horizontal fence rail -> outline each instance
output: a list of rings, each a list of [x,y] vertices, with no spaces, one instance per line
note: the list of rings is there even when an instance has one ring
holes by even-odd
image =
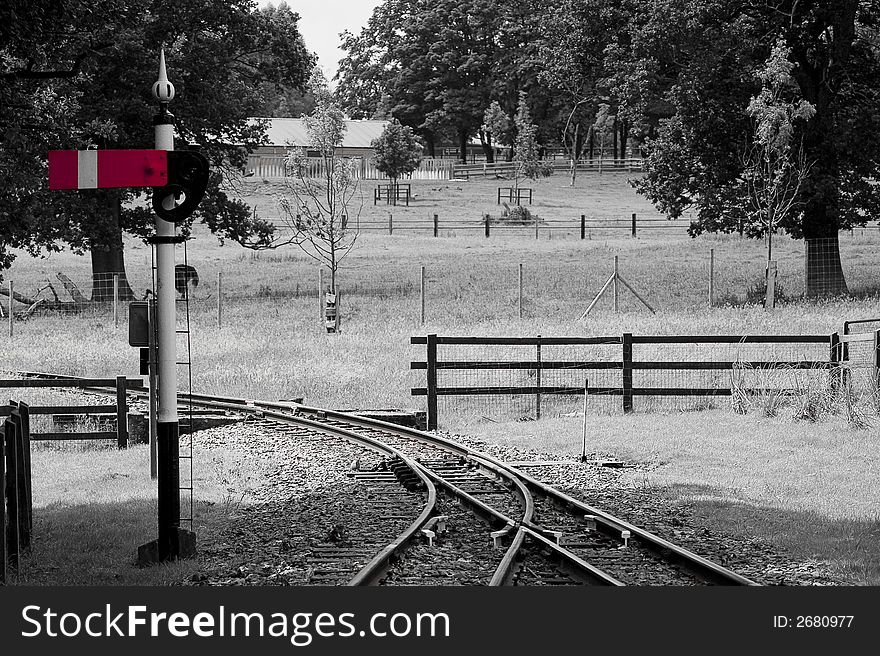
[[[48,380],[28,378],[0,380],[0,389],[23,388],[115,388],[116,404],[33,406],[28,406],[29,415],[58,415],[81,416],[99,418],[116,417],[116,429],[112,431],[48,432],[30,434],[30,439],[36,441],[82,441],[115,440],[118,448],[127,448],[129,440],[128,427],[128,409],[126,389],[142,389],[143,381],[139,379],[131,379],[121,376],[116,378],[75,379],[60,377]],[[0,417],[13,415],[14,410],[8,407],[0,407]]]
[[[436,430],[438,425],[438,396],[534,395],[536,399],[536,416],[540,417],[541,395],[588,395],[621,396],[624,413],[633,412],[633,397],[692,396],[730,396],[734,394],[733,385],[699,386],[642,386],[633,384],[633,373],[640,371],[756,371],[796,370],[835,371],[841,367],[843,351],[838,333],[827,335],[634,335],[627,333],[620,336],[586,337],[473,337],[428,335],[411,337],[411,345],[426,345],[427,359],[410,362],[410,370],[425,371],[425,387],[412,387],[411,395],[427,397],[428,430]],[[827,353],[827,359],[702,360],[680,359],[634,360],[633,345],[695,346],[700,345],[815,345]],[[438,384],[438,373],[445,370],[466,371],[527,371],[534,381],[524,385],[447,386]],[[465,359],[442,359],[438,357],[438,346],[484,346],[489,347],[516,346],[535,347],[535,358],[511,360]],[[564,385],[542,384],[541,373],[561,370],[590,371],[620,371],[620,385]],[[542,347],[579,346],[620,346],[617,355],[601,360],[552,360],[542,356]],[[803,391],[796,387],[752,386],[740,391],[750,394],[793,394]]]

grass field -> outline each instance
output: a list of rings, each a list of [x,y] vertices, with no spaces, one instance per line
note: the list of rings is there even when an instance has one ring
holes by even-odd
[[[572,192],[561,175],[535,183],[535,210],[540,216],[571,216],[573,229],[546,231],[537,241],[528,230],[499,233],[486,240],[478,230],[458,230],[434,240],[428,232],[365,233],[341,270],[343,333],[329,337],[319,324],[315,265],[293,247],[255,255],[197,230],[186,255],[202,276],[192,302],[194,387],[199,391],[269,399],[304,397],[308,403],[338,407],[420,407],[408,390],[416,381],[408,362],[423,354],[408,343],[411,334],[536,335],[696,334],[829,333],[840,330],[843,320],[880,316],[876,282],[880,277],[876,230],[842,237],[844,267],[856,298],[805,303],[794,299],[771,313],[743,302],[762,276],[765,245],[733,236],[688,238],[682,230],[645,231],[635,240],[625,232],[596,231],[589,240],[579,240],[578,216],[649,216],[651,210],[618,175],[584,175]],[[652,464],[639,483],[658,485],[692,509],[696,520],[726,531],[769,539],[800,558],[827,561],[851,583],[880,584],[877,495],[877,423],[858,430],[839,413],[816,423],[794,420],[789,410],[767,419],[758,410],[740,417],[721,404],[711,411],[589,416],[589,449]],[[137,374],[137,351],[127,346],[126,321],[115,327],[109,310],[67,317],[39,316],[15,325],[15,338],[3,341],[2,367],[94,375]],[[539,422],[492,421],[452,412],[447,427],[486,439],[568,454],[580,453],[581,418],[550,417]],[[394,216],[465,218],[499,210],[494,204],[496,181],[421,183],[413,207],[392,209]],[[55,526],[67,526],[55,512],[69,504],[104,503],[95,483],[114,471],[131,472],[136,451],[110,456],[105,464],[78,463],[72,480],[93,480],[89,485],[51,492],[45,500]],[[35,291],[42,281],[61,270],[87,289],[89,260],[63,252],[39,261],[22,255],[9,273],[20,292]],[[653,316],[624,294],[620,314],[612,314],[607,298],[582,322],[580,315],[611,272],[614,255],[620,258],[622,275],[659,310]],[[803,285],[802,243],[781,238],[773,245],[780,262],[780,280],[786,296],[796,297]],[[149,277],[149,250],[132,242],[127,249],[128,273],[137,292],[146,288]],[[709,248],[715,249],[717,297],[724,306],[707,309]],[[419,269],[427,266],[426,325],[419,326]],[[517,318],[517,267],[524,268],[524,319]],[[217,273],[223,272],[223,327],[216,328]],[[250,195],[269,217],[271,194],[259,186]],[[388,207],[367,205],[362,217],[387,221]],[[121,500],[137,515],[148,501],[147,486],[136,500]]]

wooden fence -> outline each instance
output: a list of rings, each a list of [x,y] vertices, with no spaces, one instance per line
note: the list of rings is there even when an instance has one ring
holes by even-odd
[[[823,335],[652,336],[639,336],[626,333],[621,336],[597,337],[478,337],[412,336],[411,344],[426,345],[426,361],[411,361],[411,369],[426,371],[426,386],[411,389],[412,396],[427,396],[427,430],[436,430],[438,425],[438,396],[508,395],[535,395],[536,415],[540,418],[541,395],[609,395],[622,397],[622,408],[625,413],[633,412],[633,396],[731,396],[731,387],[634,387],[633,372],[638,370],[711,371],[741,369],[833,369],[840,366],[842,353],[839,334]],[[779,361],[775,360],[744,361],[634,361],[633,346],[640,344],[670,345],[727,344],[802,344],[827,345],[828,358],[824,360]],[[528,370],[534,372],[534,386],[512,386],[438,387],[438,370]],[[526,361],[454,361],[438,359],[438,345],[495,346],[535,346],[535,359]],[[571,369],[584,371],[621,370],[621,385],[598,387],[541,385],[541,371]],[[596,361],[549,361],[542,357],[542,346],[597,345],[619,347],[619,359]],[[773,388],[774,392],[791,392],[795,389]],[[750,389],[745,391],[756,393],[769,390]]]
[[[517,164],[513,162],[496,162],[494,163],[470,164],[455,164],[451,170],[452,178],[469,180],[473,178],[502,177],[513,177]],[[643,162],[642,158],[628,158],[626,159],[583,159],[578,162],[577,167],[578,172],[638,172],[642,170]],[[556,173],[562,173],[570,171],[570,163],[566,160],[553,159],[544,161],[542,165],[549,166]]]
[[[250,155],[246,168],[246,172],[260,178],[273,179],[289,177],[286,168],[287,156]],[[452,170],[455,160],[445,159],[423,159],[417,170],[406,176],[406,179],[427,180],[443,180],[452,178]],[[358,179],[367,180],[389,180],[388,176],[378,171],[370,158],[346,158],[353,162],[355,173]],[[307,159],[305,173],[307,177],[318,178],[324,175],[324,162],[323,158],[312,157]]]
[[[29,409],[26,404],[12,402],[3,410],[7,410],[0,434],[3,442],[3,450],[0,454],[0,583],[7,583],[7,566],[19,570],[21,554],[30,550],[33,524],[29,422]]]
[[[24,379],[0,380],[0,389],[17,388],[116,388],[116,404],[89,405],[29,406],[30,415],[116,416],[116,431],[70,432],[48,432],[31,434],[31,439],[38,441],[85,440],[115,440],[118,448],[128,448],[128,411],[126,390],[130,388],[142,388],[143,382],[138,379],[128,379],[124,376],[113,379]],[[11,415],[12,411],[9,407],[0,407],[0,417]]]

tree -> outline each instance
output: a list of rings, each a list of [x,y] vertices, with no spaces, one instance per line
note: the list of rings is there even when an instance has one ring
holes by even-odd
[[[664,104],[673,111],[670,118],[658,121],[656,136],[647,143],[646,176],[637,188],[672,218],[689,208],[696,210],[690,231],[695,235],[705,231],[732,231],[748,219],[742,185],[744,147],[753,140],[751,120],[741,109],[760,90],[752,73],[766,61],[779,37],[784,39],[797,66],[792,72],[802,98],[816,109],[813,118],[795,125],[793,140],[803,144],[804,159],[812,164],[799,189],[798,200],[784,216],[778,217],[777,225],[793,237],[806,239],[807,295],[847,292],[838,245],[839,230],[864,224],[880,214],[880,190],[869,182],[878,176],[880,96],[876,82],[880,73],[876,44],[880,7],[877,3],[848,0],[833,3],[816,0],[767,3],[754,0],[718,1],[666,0],[648,7],[635,2],[626,33],[609,52],[615,63],[614,93],[644,110]]]
[[[271,12],[255,11],[251,0],[86,0],[17,2],[8,14],[0,14],[4,24],[0,52],[0,102],[4,106],[0,116],[0,168],[15,172],[0,189],[0,268],[11,262],[7,247],[28,249],[32,254],[69,247],[76,253],[92,255],[93,301],[109,298],[109,287],[102,282],[119,273],[123,297],[133,294],[125,278],[123,233],[146,239],[152,232],[154,220],[142,201],[143,190],[114,190],[68,193],[47,191],[46,152],[50,149],[82,148],[90,145],[102,148],[151,148],[153,143],[151,119],[156,110],[149,88],[155,80],[158,48],[165,41],[169,73],[179,93],[171,107],[177,118],[178,147],[199,142],[214,171],[201,211],[192,219],[202,221],[217,235],[257,249],[273,245],[273,226],[253,216],[249,208],[220,187],[243,166],[248,151],[261,140],[266,126],[247,122],[263,101],[259,88],[266,80],[291,86],[302,85],[312,60],[297,29],[298,16],[285,7]]]
[[[511,123],[507,115],[502,109],[497,100],[493,100],[484,113],[481,130],[485,135],[491,151],[493,143],[512,147]],[[494,157],[487,157],[487,162],[494,162]]]
[[[345,116],[333,99],[320,68],[315,67],[309,85],[316,98],[316,107],[312,114],[304,118],[310,144],[294,144],[289,152],[287,163],[288,174],[292,179],[286,187],[291,196],[282,197],[280,204],[285,222],[293,232],[292,240],[310,257],[328,268],[331,274],[331,290],[336,291],[337,271],[341,262],[354,246],[358,236],[358,223],[363,199],[357,206],[355,197],[359,187],[353,160],[336,156],[336,149],[342,143],[346,128]],[[320,177],[311,177],[307,150],[318,150],[322,166]],[[353,208],[356,212],[355,216],[350,215]]]
[[[514,147],[514,166],[515,188],[517,195],[517,203],[519,203],[518,191],[520,178],[535,179],[540,174],[541,168],[537,138],[537,128],[531,121],[526,93],[521,91],[516,120],[516,137]]]
[[[607,94],[605,75],[605,52],[622,21],[616,4],[601,0],[564,0],[545,22],[547,37],[541,56],[546,65],[540,77],[564,100],[562,122],[559,133],[570,163],[569,175],[571,187],[575,186],[578,162],[581,158],[597,116],[600,104]]]
[[[591,127],[593,135],[597,135],[599,139],[599,173],[602,174],[602,167],[606,146],[607,137],[612,134],[616,127],[616,117],[611,112],[611,106],[607,103],[601,103],[595,117],[595,121]]]
[[[396,120],[392,120],[385,127],[381,135],[372,142],[371,146],[375,150],[374,161],[378,170],[388,176],[391,180],[392,202],[396,206],[398,184],[398,180],[402,175],[406,175],[417,169],[422,158],[422,148],[416,139],[411,128],[402,125]]]
[[[793,149],[793,139],[796,122],[809,120],[815,115],[815,109],[810,103],[798,98],[799,92],[790,72],[796,67],[789,59],[790,51],[783,42],[778,41],[764,67],[756,73],[762,84],[761,93],[751,98],[746,113],[753,118],[755,126],[752,144],[745,155],[743,180],[748,192],[748,199],[757,222],[766,227],[768,243],[768,263],[772,258],[772,239],[778,220],[790,213],[799,202],[800,189],[810,169],[810,163],[806,162],[802,148]]]

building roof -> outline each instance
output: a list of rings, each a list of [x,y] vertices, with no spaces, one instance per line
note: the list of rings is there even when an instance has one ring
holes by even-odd
[[[295,144],[299,146],[309,146],[308,137],[303,118],[265,118],[269,123],[267,130],[265,145],[284,146]],[[388,122],[383,120],[346,120],[347,129],[343,137],[342,148],[370,148],[372,141],[380,136]]]

